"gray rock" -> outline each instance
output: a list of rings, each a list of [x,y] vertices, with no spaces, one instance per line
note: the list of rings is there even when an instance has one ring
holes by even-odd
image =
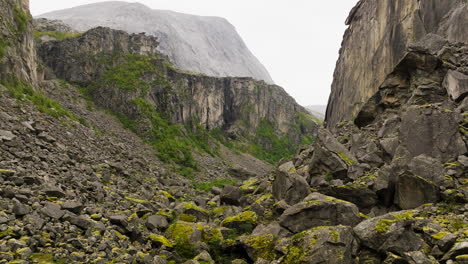
[[[391,251],[400,254],[407,252],[421,250],[425,243],[423,239],[415,232],[413,226],[416,221],[413,216],[416,213],[412,211],[400,211],[369,219],[364,221],[355,226],[353,230],[363,244],[370,249],[384,253]]]
[[[127,216],[123,215],[113,215],[109,217],[110,222],[115,225],[119,225],[123,227],[126,227],[128,224],[127,220]]]
[[[65,213],[65,211],[61,210],[61,209],[60,205],[53,203],[47,203],[43,209],[40,211],[45,215],[55,219],[60,219]]]
[[[62,203],[61,206],[62,209],[70,211],[76,214],[80,214],[82,209],[84,208],[84,206],[81,202],[73,201],[69,201]]]
[[[467,254],[468,254],[468,242],[464,241],[463,242],[459,242],[454,245],[443,257],[442,260],[444,261],[451,260],[455,260],[456,256]]]
[[[169,224],[165,216],[157,215],[152,215],[148,217],[146,221],[146,226],[150,229],[154,230],[156,229],[164,231],[169,225]]]
[[[14,205],[12,210],[15,215],[20,217],[28,214],[31,212],[31,208],[27,205],[23,204],[17,200],[15,198],[14,200]]]
[[[439,187],[433,183],[419,176],[414,175],[409,173],[405,173],[399,176],[396,188],[395,197],[395,202],[400,208],[405,209],[410,209],[415,208],[426,203],[437,203],[440,199],[440,194]]]
[[[451,98],[454,100],[458,100],[464,98],[462,97],[468,93],[468,76],[460,72],[456,71],[449,70],[444,80],[443,84]]]
[[[409,169],[412,173],[421,177],[436,184],[439,184],[444,181],[444,176],[445,171],[443,166],[439,160],[430,157],[423,154],[413,158],[408,165]]]
[[[295,173],[281,171],[281,169],[274,172],[275,179],[272,186],[272,191],[273,195],[276,200],[283,200],[287,203],[291,205],[295,204],[301,201],[311,193],[310,188],[306,180],[301,176]],[[289,169],[286,170],[289,171]]]
[[[358,207],[354,204],[318,193],[312,193],[301,202],[296,204],[285,210],[279,219],[279,224],[294,233],[297,233],[317,226],[346,225],[353,226],[360,222]]]
[[[0,141],[10,141],[14,139],[15,137],[16,139],[16,135],[14,135],[11,131],[1,130],[0,131]]]
[[[44,191],[46,195],[51,197],[62,198],[66,196],[66,193],[59,188],[54,186],[48,186],[44,188]]]
[[[232,205],[236,205],[236,206],[240,205],[241,192],[240,191],[238,187],[233,186],[229,185],[225,185],[227,186],[224,186],[223,190],[220,196],[220,200],[222,204]]]
[[[88,219],[82,216],[78,216],[76,217],[71,217],[69,221],[70,221],[70,223],[79,227],[86,230],[87,229],[93,226],[94,222],[90,219]]]
[[[319,263],[342,264],[349,264],[354,263],[353,255],[355,254],[355,246],[357,243],[354,237],[351,226],[334,226],[332,227],[320,227],[304,231],[292,237],[288,243],[283,263],[296,263],[298,257],[301,256],[301,263],[319,264]]]

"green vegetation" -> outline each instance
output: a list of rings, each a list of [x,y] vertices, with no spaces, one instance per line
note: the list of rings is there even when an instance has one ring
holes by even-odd
[[[72,120],[79,122],[79,119],[72,114],[61,106],[58,102],[45,96],[42,92],[34,90],[30,85],[23,82],[15,78],[9,78],[1,82],[7,89],[10,95],[16,99],[21,100],[27,100],[36,106],[38,110],[42,112],[52,116],[56,118],[60,118],[67,117]]]
[[[45,32],[39,31],[34,31],[33,34],[36,39],[39,39],[44,36],[48,36],[52,38],[54,38],[58,41],[61,41],[66,39],[80,36],[83,33],[68,33],[57,31],[49,31]]]
[[[27,15],[24,11],[23,12],[19,6],[15,6],[13,10],[14,12],[14,18],[17,28],[17,33],[21,34],[22,33],[26,30],[28,25],[27,24],[30,18],[28,14]]]
[[[63,258],[58,260],[55,260],[54,256],[52,254],[38,253],[34,253],[30,256],[30,260],[34,263],[41,264],[60,264],[67,263],[67,260]]]
[[[390,227],[395,223],[402,221],[413,219],[416,212],[417,211],[409,210],[411,211],[407,211],[400,213],[391,214],[391,215],[394,219],[380,219],[376,224],[374,228],[374,230],[381,233],[385,233],[389,231]]]
[[[237,181],[233,179],[227,178],[217,178],[210,181],[204,182],[194,182],[192,183],[195,188],[196,189],[200,191],[207,192],[208,192],[214,187],[222,187],[225,185],[233,185],[237,184]]]
[[[148,56],[129,54],[121,54],[119,55],[114,55],[113,58],[117,64],[109,68],[103,73],[102,80],[99,84],[118,89],[132,92],[141,91],[146,93],[153,83],[145,80],[145,76],[149,74],[156,74],[156,69],[152,63],[153,58]],[[105,61],[110,58],[104,57],[100,59]]]
[[[283,158],[288,158],[293,156],[299,146],[295,145],[289,137],[285,135],[283,136],[279,136],[276,129],[271,121],[266,120],[262,120],[258,126],[256,136],[248,138],[244,141],[232,141],[225,144],[226,146],[239,151],[252,154],[254,156],[269,163],[274,164]],[[311,137],[303,136],[301,144],[310,144],[315,140]]]
[[[9,45],[10,46],[9,42],[1,36],[0,37],[0,61],[6,54],[6,49]]]

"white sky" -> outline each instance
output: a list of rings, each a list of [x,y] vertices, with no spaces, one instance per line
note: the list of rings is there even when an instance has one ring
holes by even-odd
[[[223,17],[229,20],[236,28],[250,49],[267,68],[275,82],[282,87],[302,105],[326,105],[333,77],[333,73],[345,27],[344,23],[349,11],[359,0],[215,0],[133,0],[132,2],[139,2],[155,9],[163,9],[198,15]],[[98,0],[30,0],[31,14],[37,15],[47,12],[97,2],[105,2]]]

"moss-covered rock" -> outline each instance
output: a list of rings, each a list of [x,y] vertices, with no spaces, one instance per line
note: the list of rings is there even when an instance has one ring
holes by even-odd
[[[291,237],[284,247],[285,254],[283,263],[297,264],[314,263],[321,263],[342,264],[353,263],[353,246],[356,242],[351,227],[345,226],[322,226],[310,229],[297,234]]]
[[[235,216],[230,217],[226,217],[222,222],[222,226],[230,228],[237,230],[239,234],[250,232],[251,232],[256,225],[257,223],[257,215],[255,212],[251,211],[245,211]]]

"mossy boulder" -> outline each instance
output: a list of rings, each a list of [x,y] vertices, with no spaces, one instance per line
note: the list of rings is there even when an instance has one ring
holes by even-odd
[[[257,215],[255,212],[251,211],[245,211],[235,216],[230,217],[226,217],[222,222],[222,226],[229,228],[235,229],[239,234],[252,232],[253,228],[257,225]]]
[[[283,263],[296,264],[316,264],[320,263],[341,264],[347,264],[354,263],[353,260],[354,250],[357,242],[353,234],[351,226],[324,226],[322,227],[317,227],[304,231],[293,236],[288,241],[283,247],[285,254]]]
[[[262,235],[256,235],[242,236],[240,239],[241,243],[246,250],[250,258],[254,261],[260,258],[267,260],[274,260],[276,257],[276,253],[274,248],[275,246],[276,237],[272,234],[264,234]]]
[[[188,222],[206,221],[209,217],[209,211],[200,207],[196,205],[192,202],[183,202],[178,205],[175,209],[179,214],[179,219],[181,219],[185,221],[188,221],[181,218],[189,219],[190,217],[191,221]]]
[[[371,249],[384,253],[390,251],[401,254],[405,252],[418,251],[427,247],[427,245],[417,230],[417,226],[430,224],[430,220],[416,218],[419,211],[413,210],[407,210],[405,211],[394,212],[382,216],[369,219],[362,222],[355,227],[354,231],[365,246]]]
[[[295,233],[301,232],[308,229],[319,226],[344,225],[355,226],[360,220],[358,207],[351,203],[318,193],[313,193],[305,198],[303,202],[294,205],[285,210],[279,219],[280,225]]]

